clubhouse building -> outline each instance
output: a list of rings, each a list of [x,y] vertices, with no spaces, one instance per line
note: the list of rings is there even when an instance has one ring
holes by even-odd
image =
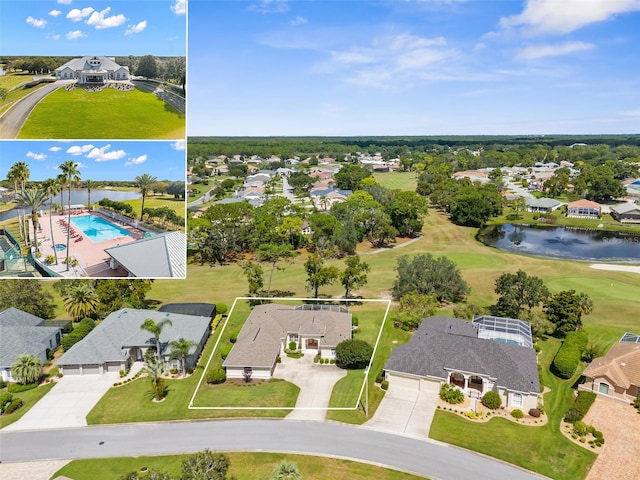
[[[88,56],[74,59],[55,69],[55,76],[57,80],[76,80],[81,84],[104,84],[110,81],[128,81],[130,78],[130,73],[127,66],[121,66],[116,63],[114,58],[101,56]]]

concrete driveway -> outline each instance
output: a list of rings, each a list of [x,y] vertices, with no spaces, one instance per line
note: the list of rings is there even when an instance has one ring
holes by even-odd
[[[290,420],[299,420],[324,421],[326,416],[326,409],[329,405],[331,393],[336,382],[346,375],[346,371],[333,365],[322,365],[313,363],[313,354],[307,354],[301,358],[295,359],[282,355],[282,363],[278,364],[274,373],[274,377],[284,379],[300,387],[300,391],[295,408],[286,418]]]
[[[58,380],[57,384],[20,419],[12,424],[4,428],[3,431],[33,430],[76,427],[87,426],[86,417],[89,412],[115,382],[119,381],[119,373],[112,372],[102,375],[97,374],[91,375],[68,375]]]
[[[390,385],[373,418],[364,424],[365,427],[390,433],[404,434],[424,438],[428,437],[429,432],[438,401],[438,393]]]

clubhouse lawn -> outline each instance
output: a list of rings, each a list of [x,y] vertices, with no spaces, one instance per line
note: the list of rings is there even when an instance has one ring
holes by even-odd
[[[33,110],[18,135],[19,139],[40,138],[87,138],[168,139],[183,138],[185,134],[185,116],[153,94],[140,89],[136,89],[128,92],[107,88],[99,92],[87,92],[80,88],[70,91],[60,88],[43,99]]]

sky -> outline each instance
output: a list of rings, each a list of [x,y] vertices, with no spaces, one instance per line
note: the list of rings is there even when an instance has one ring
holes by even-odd
[[[8,170],[16,162],[22,161],[28,164],[30,171],[29,181],[40,181],[58,176],[61,172],[57,167],[67,160],[72,160],[79,164],[81,179],[132,181],[136,176],[146,173],[156,177],[160,180],[185,181],[185,141],[74,141],[0,141],[0,179],[6,179]]]
[[[186,52],[186,0],[109,0],[0,0],[0,53],[6,55],[51,56],[82,56],[89,55],[120,56],[152,54],[158,56],[184,56]]]
[[[448,135],[597,134],[640,133],[640,0],[317,0],[234,0],[224,1],[190,0],[188,16],[188,135],[222,136],[387,135]]]

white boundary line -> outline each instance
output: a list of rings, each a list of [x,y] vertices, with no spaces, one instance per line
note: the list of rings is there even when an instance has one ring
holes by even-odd
[[[372,364],[376,354],[383,329],[386,322],[391,305],[391,300],[379,299],[350,299],[324,298],[320,299],[316,298],[292,297],[236,297],[228,314],[225,323],[220,331],[212,352],[204,368],[199,381],[188,405],[188,409],[193,410],[280,410],[303,411],[309,410],[336,411],[344,411],[357,410],[362,398],[366,382],[367,382]],[[355,407],[329,407],[325,408],[305,407],[298,408],[294,407],[290,408],[284,407],[242,407],[238,406],[230,407],[218,407],[196,406],[192,405],[198,393],[221,339],[235,308],[238,300],[299,301],[349,302],[372,303],[385,303],[387,304],[374,347],[372,355],[368,365],[365,369],[365,376],[356,403]]]

